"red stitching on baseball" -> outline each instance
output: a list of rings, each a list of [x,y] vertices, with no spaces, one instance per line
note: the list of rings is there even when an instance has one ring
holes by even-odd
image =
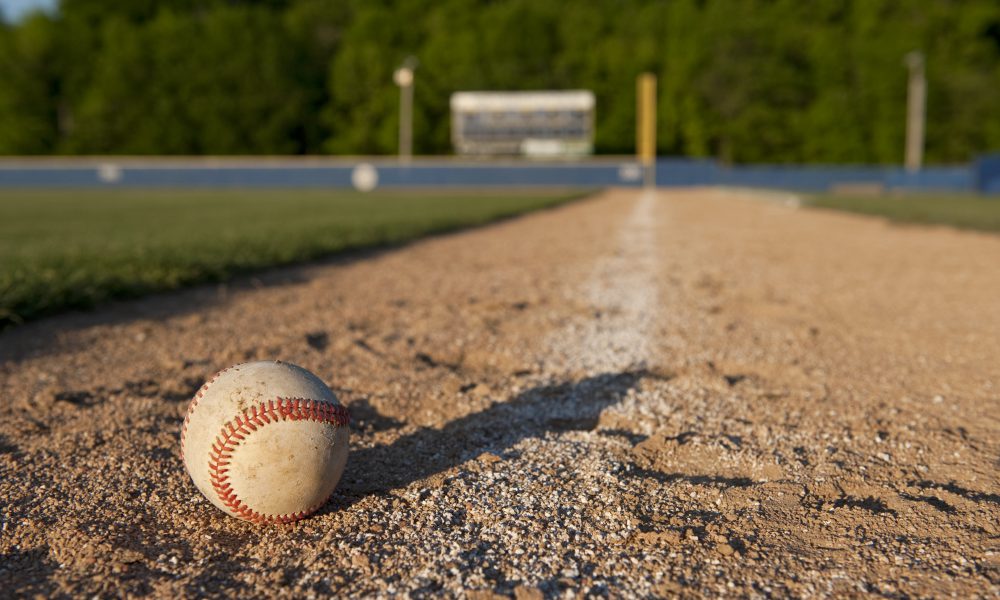
[[[186,435],[188,426],[193,412],[200,400],[208,390],[209,386],[217,380],[223,374],[239,365],[233,365],[218,372],[210,379],[205,382],[193,396],[183,423],[181,433],[181,459],[184,460],[184,450],[186,443]]]
[[[209,475],[211,483],[221,502],[239,517],[255,523],[291,523],[310,514],[322,506],[328,498],[304,511],[282,515],[269,515],[258,513],[250,508],[238,498],[229,481],[228,468],[236,448],[249,434],[270,423],[287,420],[297,421],[306,420],[330,424],[340,428],[349,425],[349,412],[345,407],[327,402],[296,398],[278,398],[249,408],[222,427],[209,454]]]

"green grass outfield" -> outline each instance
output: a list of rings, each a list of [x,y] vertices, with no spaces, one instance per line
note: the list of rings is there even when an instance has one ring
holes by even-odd
[[[967,195],[930,195],[915,194],[898,196],[850,196],[820,195],[804,198],[804,202],[811,206],[841,210],[885,217],[893,221],[906,223],[947,225],[960,228],[994,232],[1000,231],[1000,198],[995,198]]]
[[[126,298],[202,282],[219,281],[256,269],[304,261],[351,249],[397,244],[425,235],[481,224],[581,197],[585,192],[379,192],[368,194],[337,191],[135,191],[0,191],[0,327],[73,308],[88,307],[113,298]]]

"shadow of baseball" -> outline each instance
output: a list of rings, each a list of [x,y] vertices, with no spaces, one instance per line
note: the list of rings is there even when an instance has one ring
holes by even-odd
[[[345,472],[336,492],[320,514],[339,511],[370,495],[385,493],[448,470],[488,452],[500,455],[526,438],[541,438],[551,432],[595,429],[602,410],[617,403],[648,374],[642,370],[597,375],[577,381],[536,387],[525,391],[505,402],[499,402],[482,411],[451,421],[440,429],[424,428],[403,436],[390,444],[352,451]]]

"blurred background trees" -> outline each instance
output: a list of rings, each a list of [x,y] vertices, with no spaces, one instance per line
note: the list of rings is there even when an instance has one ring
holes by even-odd
[[[592,89],[598,98],[596,146],[601,153],[630,153],[634,146],[635,76],[648,69],[659,74],[659,142],[661,154],[716,157],[735,162],[900,163],[905,129],[906,51],[925,51],[929,84],[927,160],[935,163],[965,162],[977,153],[1000,148],[1000,4],[993,0],[810,0],[598,0],[570,3],[554,0],[130,0],[63,0],[57,12],[0,25],[0,153],[5,154],[362,154],[395,152],[399,98],[391,73],[410,54],[420,59],[415,88],[415,151],[427,154],[450,153],[448,96],[458,90]]]

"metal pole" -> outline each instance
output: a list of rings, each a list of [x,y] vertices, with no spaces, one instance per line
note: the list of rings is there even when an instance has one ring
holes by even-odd
[[[906,62],[909,72],[905,158],[905,168],[912,173],[918,172],[922,167],[923,161],[926,115],[926,99],[927,87],[925,73],[925,63],[923,54],[917,50],[906,54]]]
[[[401,87],[400,119],[399,140],[399,154],[401,162],[409,162],[412,156],[412,114],[413,86],[411,81],[411,85],[405,85]]]
[[[655,187],[656,131],[656,75],[649,73],[643,73],[637,80],[637,157],[643,166],[645,187]]]
[[[398,144],[399,158],[402,163],[409,163],[412,157],[412,120],[414,72],[418,62],[415,57],[410,56],[405,59],[402,66],[394,72],[394,81],[400,88],[399,140]]]

